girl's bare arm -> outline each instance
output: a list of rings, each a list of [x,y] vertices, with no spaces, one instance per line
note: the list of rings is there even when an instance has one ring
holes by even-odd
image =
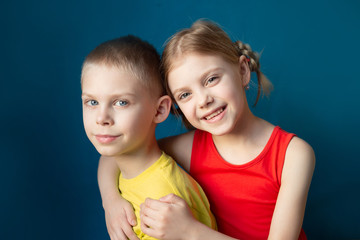
[[[157,142],[162,150],[169,155],[179,164],[187,171],[189,172],[190,168],[191,154],[192,146],[194,135],[194,131],[191,131],[180,135],[174,136],[173,136],[161,139]]]
[[[298,137],[294,137],[289,144],[286,154],[282,174],[281,185],[271,224],[270,231],[268,239],[298,239],[303,221],[307,197],[315,165],[315,157],[313,149],[304,141]]]
[[[105,211],[105,216],[107,229],[110,236],[111,240],[124,240],[129,239],[134,240],[138,240],[137,236],[132,229],[132,225],[135,226],[136,224],[136,218],[131,204],[121,197],[118,189],[118,185],[119,169],[115,161],[111,158],[105,157],[101,157],[99,161],[98,172],[98,182],[103,204],[103,207]]]

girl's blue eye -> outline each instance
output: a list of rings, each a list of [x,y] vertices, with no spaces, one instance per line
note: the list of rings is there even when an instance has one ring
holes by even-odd
[[[116,102],[115,105],[118,106],[124,106],[128,105],[128,102],[123,100],[120,100]]]
[[[86,102],[87,105],[94,106],[98,105],[98,102],[95,100],[90,100]]]
[[[206,85],[209,84],[213,82],[218,78],[216,77],[212,77],[208,79],[206,83]]]
[[[179,99],[183,99],[189,96],[191,94],[189,93],[184,93],[180,95],[179,98]]]

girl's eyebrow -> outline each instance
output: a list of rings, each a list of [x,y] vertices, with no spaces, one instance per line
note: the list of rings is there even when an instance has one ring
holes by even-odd
[[[174,97],[178,92],[181,92],[187,89],[186,87],[182,87],[182,88],[175,89],[173,93]]]
[[[199,78],[196,79],[198,79],[202,80],[201,81],[206,78],[214,72],[222,70],[224,68],[218,67],[214,67],[216,68],[210,68],[205,71],[205,72],[201,74]],[[175,89],[173,93],[173,95],[176,95],[177,92],[181,92],[187,89],[186,87],[182,87],[182,88]]]
[[[212,73],[223,69],[224,68],[218,67],[214,67],[216,68],[210,68],[205,71],[200,77],[200,79],[204,79],[205,78]]]

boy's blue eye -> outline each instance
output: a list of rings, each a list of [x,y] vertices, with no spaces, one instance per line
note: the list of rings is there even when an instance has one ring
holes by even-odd
[[[85,103],[88,105],[93,106],[98,105],[98,102],[95,100],[90,100]]]
[[[123,100],[120,100],[116,101],[115,105],[118,106],[124,106],[128,105],[128,102]]]

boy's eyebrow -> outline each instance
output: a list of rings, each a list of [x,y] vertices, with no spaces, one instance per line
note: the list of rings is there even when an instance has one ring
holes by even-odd
[[[81,94],[81,98],[88,97],[92,97],[92,95],[91,94],[83,93]]]
[[[126,96],[135,96],[136,98],[137,94],[131,93],[113,93],[115,94],[112,94],[108,97],[112,98],[113,97]],[[84,91],[81,95],[82,99],[84,97],[94,98],[95,97],[91,94],[89,94],[85,92]]]

